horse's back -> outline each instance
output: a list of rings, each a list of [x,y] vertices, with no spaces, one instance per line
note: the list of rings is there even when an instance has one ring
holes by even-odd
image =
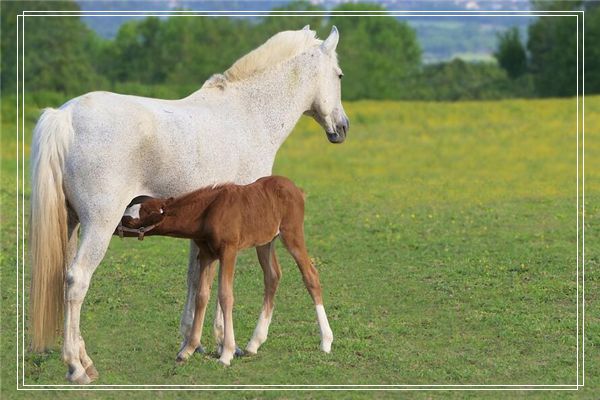
[[[165,100],[106,92],[92,92],[74,99],[62,106],[71,113],[74,133],[72,148],[66,159],[67,172],[66,178],[78,181],[75,185],[96,185],[99,181],[93,176],[99,168],[103,168],[102,183],[114,186],[131,186],[133,194],[178,195],[210,182],[206,176],[199,173],[208,163],[205,157],[201,157],[199,150],[207,140],[201,136],[203,121],[196,114],[202,114],[182,100]]]

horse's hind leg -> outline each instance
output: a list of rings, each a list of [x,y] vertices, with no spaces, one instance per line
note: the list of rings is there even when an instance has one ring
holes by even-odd
[[[219,355],[221,354],[223,349],[224,331],[224,322],[223,311],[218,297],[217,297],[215,310],[215,314],[213,324],[213,330],[215,341],[217,345],[217,349],[216,350]]]
[[[65,318],[63,352],[63,359],[68,366],[67,379],[75,383],[84,384],[88,383],[97,376],[97,372],[86,352],[84,343],[80,331],[80,317],[81,307],[88,289],[92,275],[104,256],[112,234],[120,216],[117,212],[113,215],[108,214],[110,218],[100,221],[82,221],[82,232],[81,243],[74,259],[68,269],[66,279]]]
[[[195,311],[192,326],[187,337],[186,337],[176,360],[178,362],[182,362],[188,359],[190,355],[194,353],[197,349],[201,349],[201,340],[203,323],[208,302],[210,295],[210,288],[213,281],[216,269],[216,264],[213,259],[205,255],[201,251],[199,255],[199,277],[198,290],[195,297]]]
[[[295,224],[286,228],[281,227],[281,238],[285,246],[295,260],[299,268],[303,278],[304,283],[314,302],[321,335],[321,350],[327,353],[331,352],[331,345],[333,341],[333,335],[323,306],[321,289],[318,272],[311,261],[305,246],[303,228],[301,224]]]
[[[79,229],[79,220],[74,210],[69,207],[68,210],[68,239],[67,250],[65,259],[67,270],[72,263],[77,253],[77,249]],[[84,341],[80,334],[79,339],[79,357],[82,365],[91,381],[96,379],[100,376],[91,359],[87,354]]]
[[[275,252],[275,240],[266,245],[257,247],[256,249],[259,262],[263,270],[264,278],[264,297],[263,306],[255,329],[253,335],[246,348],[247,353],[255,354],[260,346],[266,341],[274,307],[274,296],[278,286],[281,276],[281,269],[277,260]]]
[[[190,241],[190,249],[188,265],[187,282],[187,294],[186,303],[181,317],[180,328],[180,332],[183,337],[182,347],[184,345],[190,333],[194,317],[195,309],[195,299],[198,288],[200,263],[199,262],[199,250],[197,245],[192,241]]]

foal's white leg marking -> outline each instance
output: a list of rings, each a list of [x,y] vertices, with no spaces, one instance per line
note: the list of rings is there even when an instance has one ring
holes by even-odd
[[[328,322],[328,320],[324,308],[322,304],[318,304],[316,307],[316,311],[320,330],[321,338],[321,350],[327,353],[330,353],[333,340],[333,334]]]
[[[259,317],[259,320],[255,329],[253,335],[246,348],[246,351],[253,354],[257,353],[258,348],[266,341],[268,334],[269,327],[271,322],[272,314],[272,308],[267,316],[267,312],[264,307]]]
[[[139,219],[140,216],[139,213],[141,206],[141,204],[136,204],[126,209],[124,213],[124,216],[129,216],[135,219]]]

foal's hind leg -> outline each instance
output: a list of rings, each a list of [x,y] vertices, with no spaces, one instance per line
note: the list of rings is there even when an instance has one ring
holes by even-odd
[[[322,301],[322,295],[318,272],[312,263],[306,249],[302,225],[288,227],[287,229],[281,228],[281,237],[284,244],[295,260],[299,268],[303,278],[304,283],[312,298],[316,307],[316,311],[321,335],[321,350],[327,353],[331,352],[331,345],[333,341],[333,334],[329,325]]]
[[[274,296],[278,286],[281,276],[281,269],[277,261],[275,253],[275,240],[266,245],[257,247],[256,249],[260,265],[262,266],[264,277],[264,298],[262,310],[259,317],[257,325],[254,331],[253,335],[246,348],[247,353],[255,354],[260,346],[266,341],[271,320],[274,304]]]

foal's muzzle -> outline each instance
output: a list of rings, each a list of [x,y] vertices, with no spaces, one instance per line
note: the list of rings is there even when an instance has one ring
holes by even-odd
[[[348,118],[344,117],[340,123],[336,124],[334,132],[326,132],[328,139],[331,143],[343,143],[346,138],[347,134],[349,130],[349,122]]]

